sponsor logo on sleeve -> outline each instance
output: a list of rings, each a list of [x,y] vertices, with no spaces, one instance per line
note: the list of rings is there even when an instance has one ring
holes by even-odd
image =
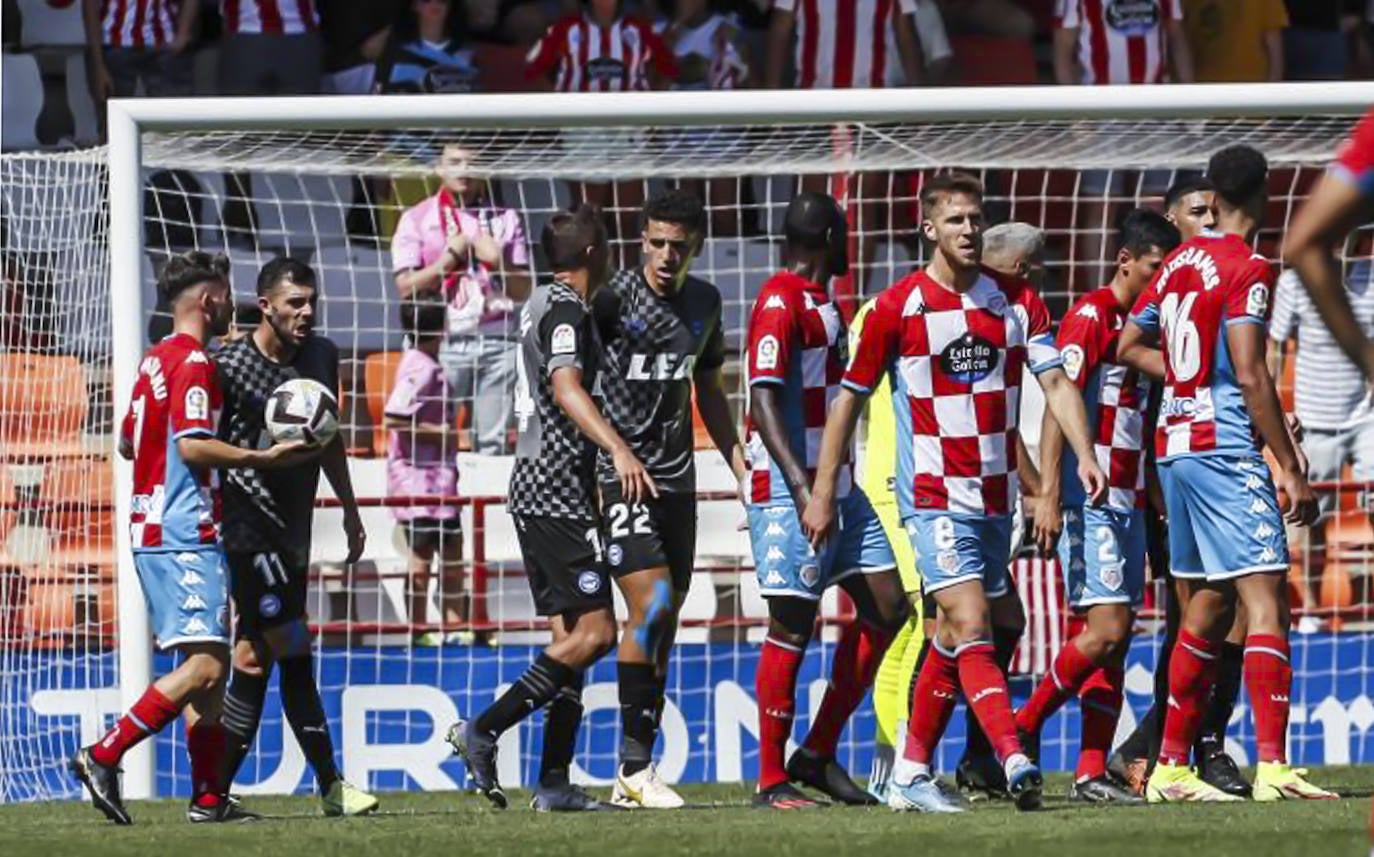
[[[202,421],[208,419],[209,413],[209,397],[207,392],[203,387],[195,386],[188,389],[185,395],[184,402],[185,418],[189,421]]]
[[[1255,283],[1249,288],[1246,303],[1246,312],[1250,315],[1260,317],[1265,315],[1269,302],[1269,289],[1264,283]]]
[[[551,339],[551,354],[556,355],[574,354],[576,350],[576,333],[572,324],[564,323],[555,327]]]
[[[1086,355],[1080,345],[1069,345],[1062,350],[1062,357],[1065,370],[1071,380],[1077,381],[1080,376]]]
[[[757,345],[755,362],[757,370],[772,370],[777,369],[779,345],[778,339],[772,335],[766,335],[760,339]]]

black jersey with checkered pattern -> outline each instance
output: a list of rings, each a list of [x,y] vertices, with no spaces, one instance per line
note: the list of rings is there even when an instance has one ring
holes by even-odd
[[[222,535],[225,550],[236,552],[285,552],[301,560],[308,555],[320,467],[318,458],[283,470],[227,469],[221,472],[223,520]],[[278,385],[295,378],[312,378],[335,392],[338,388],[338,350],[332,342],[321,336],[310,336],[287,363],[278,363],[262,353],[249,335],[232,342],[213,354],[225,403],[218,429],[221,439],[237,447],[267,449],[272,442],[264,421],[267,401]]]
[[[515,407],[518,429],[516,456],[509,487],[508,510],[514,514],[591,521],[598,520],[594,499],[595,447],[555,402],[551,380],[554,371],[565,366],[582,370],[582,385],[590,394],[595,392],[601,347],[587,304],[575,290],[559,281],[537,287],[521,311]]]
[[[605,415],[647,469],[661,492],[692,493],[695,489],[692,387],[695,372],[717,370],[724,362],[720,293],[712,283],[689,276],[674,294],[663,297],[650,286],[641,269],[619,270],[593,300],[593,311],[604,346],[600,387]],[[600,451],[597,461],[598,478],[605,483],[618,480],[610,457]]]

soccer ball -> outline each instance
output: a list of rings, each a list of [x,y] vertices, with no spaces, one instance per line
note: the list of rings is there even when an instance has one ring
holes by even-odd
[[[312,379],[296,378],[281,384],[271,395],[265,408],[265,423],[274,443],[304,440],[309,446],[323,446],[333,440],[338,430],[338,405],[333,393],[324,385]]]

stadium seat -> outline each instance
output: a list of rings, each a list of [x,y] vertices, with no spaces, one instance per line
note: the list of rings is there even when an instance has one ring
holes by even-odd
[[[3,121],[0,125],[0,147],[7,151],[40,148],[40,142],[37,135],[37,124],[43,108],[44,93],[41,75],[35,58],[29,55],[4,53],[0,69],[3,73],[3,81],[0,86],[4,93],[0,97],[3,102]]]
[[[82,19],[82,2],[55,3],[50,0],[17,0],[22,22],[21,33],[21,45],[27,49],[38,47],[85,47],[86,39]]]
[[[39,497],[47,511],[47,524],[51,537],[50,564],[62,567],[109,567],[115,562],[113,491],[113,474],[109,460],[96,458],[57,460],[48,464],[39,488]]]
[[[105,568],[96,573],[73,579],[58,579],[28,575],[22,629],[28,638],[27,645],[37,648],[60,648],[75,644],[103,642],[114,637],[117,617],[113,568]]]
[[[23,352],[0,352],[0,460],[45,459],[83,454],[81,433],[88,407],[85,372],[77,358],[63,355],[47,355]]]
[[[1030,40],[965,34],[952,36],[950,41],[954,54],[954,64],[959,84],[973,86],[1025,85],[1038,83],[1038,75],[1033,48]]]
[[[397,348],[402,342],[397,314],[399,303],[392,276],[390,253],[356,245],[322,246],[315,268],[321,284],[317,321],[322,333],[329,336],[342,351],[371,352]]]
[[[373,436],[372,453],[379,457],[385,457],[387,450],[387,432],[384,428],[384,407],[393,385],[397,369],[403,352],[378,352],[367,356],[364,366],[364,386],[368,412],[373,426]]]
[[[66,62],[65,85],[67,101],[73,117],[74,127],[73,140],[79,145],[94,145],[100,141],[99,119],[96,105],[91,96],[87,78],[85,52],[76,52],[69,56]]]

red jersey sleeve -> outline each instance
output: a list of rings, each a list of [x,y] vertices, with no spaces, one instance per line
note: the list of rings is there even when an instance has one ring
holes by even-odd
[[[749,384],[769,383],[780,384],[784,382],[793,350],[801,334],[800,314],[803,310],[801,297],[797,289],[789,288],[786,282],[775,276],[764,285],[755,302],[749,326],[748,355],[748,372]]]
[[[544,76],[557,65],[567,42],[567,34],[571,24],[570,19],[563,19],[552,25],[527,54],[525,76],[531,80]]]
[[[1332,174],[1354,186],[1365,196],[1374,196],[1374,109],[1371,109],[1356,127],[1351,137],[1339,150],[1336,161],[1331,166]]]
[[[901,295],[907,292],[893,287],[881,294],[866,317],[862,329],[859,333],[850,361],[842,380],[844,386],[866,395],[874,390],[898,353],[903,299]]]
[[[199,435],[213,435],[215,431],[215,413],[219,406],[219,392],[214,369],[207,356],[202,352],[191,352],[173,371],[169,379],[169,412],[172,438]]]
[[[652,27],[646,24],[640,24],[640,31],[648,53],[648,59],[658,74],[668,80],[674,80],[679,76],[680,72],[673,53],[658,33],[654,31]]]
[[[1266,325],[1272,312],[1272,297],[1275,280],[1273,269],[1267,260],[1255,257],[1232,282],[1226,296],[1223,316],[1227,323],[1252,322]]]
[[[1057,344],[1062,357],[1064,368],[1069,377],[1080,389],[1084,388],[1093,371],[1101,361],[1107,337],[1105,333],[1107,321],[1103,316],[1103,310],[1094,303],[1084,300],[1075,306],[1061,323],[1057,338]]]

